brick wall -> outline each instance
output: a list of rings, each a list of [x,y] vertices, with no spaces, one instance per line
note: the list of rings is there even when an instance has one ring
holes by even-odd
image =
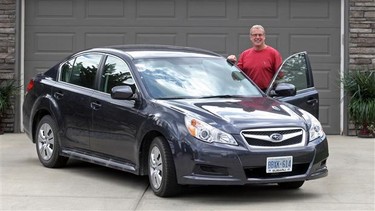
[[[352,70],[359,69],[375,70],[375,0],[350,0],[349,25],[349,31],[350,29],[349,38],[349,69]]]
[[[4,80],[15,79],[15,40],[16,8],[16,0],[0,0],[0,81]],[[0,127],[4,129],[5,132],[14,132],[14,127],[15,115],[14,106],[7,110],[5,114],[1,117],[1,123]],[[14,105],[15,98],[13,98],[13,103]]]
[[[349,44],[349,70],[375,70],[375,0],[349,0]],[[353,123],[349,123],[348,128],[348,135],[357,135],[356,127]]]

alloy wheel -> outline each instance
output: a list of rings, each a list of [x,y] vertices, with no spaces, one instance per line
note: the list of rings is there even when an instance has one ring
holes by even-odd
[[[151,185],[156,189],[159,189],[162,183],[163,175],[163,162],[161,153],[158,147],[154,146],[151,151],[150,154],[150,161],[149,159],[150,165],[149,165],[150,170],[151,178],[150,176],[151,181]]]
[[[40,127],[37,142],[38,140],[38,147],[39,153],[41,156],[43,160],[48,160],[52,157],[54,149],[54,134],[52,129],[50,125],[45,123]]]

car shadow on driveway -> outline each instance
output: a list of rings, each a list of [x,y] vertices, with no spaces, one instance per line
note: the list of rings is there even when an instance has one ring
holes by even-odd
[[[316,197],[320,197],[318,194],[308,191],[308,188],[302,188],[295,190],[288,190],[282,189],[276,184],[261,185],[250,185],[238,186],[234,185],[226,186],[183,186],[181,193],[174,197],[164,199],[173,200],[175,199],[193,203],[199,203],[203,198],[205,202],[210,202],[225,201],[226,204],[233,204],[244,203],[248,204],[252,202],[278,202],[294,200],[309,199]],[[145,191],[153,195],[151,188],[149,187],[148,176],[139,176],[129,173],[81,161],[71,159],[63,169],[71,174],[82,177],[89,178],[96,180],[101,183],[115,184],[119,187],[134,186],[134,184],[138,184],[138,191]],[[145,185],[148,189],[144,190]]]

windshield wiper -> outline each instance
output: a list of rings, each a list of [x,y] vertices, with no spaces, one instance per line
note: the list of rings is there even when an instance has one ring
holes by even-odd
[[[187,97],[188,96],[182,97],[162,97],[156,98],[154,99],[161,100],[170,100],[187,99],[200,99],[217,98],[244,98],[244,96],[238,95],[213,95],[211,96],[203,96],[199,97],[195,96],[191,96]]]
[[[200,98],[243,98],[243,96],[237,95],[213,95],[211,96],[205,96]]]
[[[154,99],[161,100],[171,100],[186,99],[191,99],[191,97],[158,97],[160,98],[156,98]]]

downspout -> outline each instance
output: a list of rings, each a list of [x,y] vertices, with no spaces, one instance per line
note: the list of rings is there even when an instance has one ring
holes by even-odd
[[[22,85],[19,94],[16,98],[15,107],[16,112],[15,113],[14,132],[18,133],[23,131],[23,127],[22,120],[23,122],[22,113],[22,108],[24,96],[24,88],[25,90],[24,83],[24,13],[24,0],[16,0],[16,12],[15,35],[15,76],[19,81],[20,85]]]
[[[341,36],[340,67],[340,77],[343,77],[344,75],[347,71],[349,58],[348,57],[348,53],[349,21],[349,0],[341,0],[341,33],[340,31]],[[343,83],[340,83],[340,134],[343,135],[347,135],[349,134],[348,129],[348,114],[346,105],[347,105],[345,94],[343,87]]]

